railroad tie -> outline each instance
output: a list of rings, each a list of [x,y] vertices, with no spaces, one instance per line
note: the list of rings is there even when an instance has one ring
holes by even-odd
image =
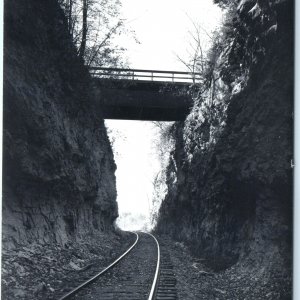
[[[176,286],[176,279],[169,253],[164,248],[161,253],[161,266],[159,278],[159,282],[156,293],[156,300],[177,300],[178,298]]]

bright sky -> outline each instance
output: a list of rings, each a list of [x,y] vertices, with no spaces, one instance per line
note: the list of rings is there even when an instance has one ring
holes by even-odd
[[[144,69],[173,70],[186,70],[183,64],[176,58],[176,54],[186,59],[189,40],[188,31],[193,29],[192,21],[201,25],[206,31],[211,32],[221,20],[221,12],[219,8],[212,4],[212,0],[122,0],[124,18],[128,20],[127,25],[136,32],[136,36],[140,44],[134,43],[132,38],[120,38],[120,43],[128,49],[127,54],[129,61],[130,67]],[[153,187],[152,183],[155,175],[160,171],[160,165],[153,146],[154,142],[157,137],[157,133],[152,123],[139,121],[119,121],[107,120],[105,124],[119,136],[115,143],[115,148],[118,153],[115,158],[117,166],[116,175],[117,179],[118,201],[120,217],[118,221],[119,225],[123,229],[132,230],[139,229],[149,221],[149,217]],[[122,214],[131,213],[131,217],[137,222],[122,220]],[[207,43],[208,37],[203,33],[203,41]]]
[[[117,190],[118,196],[119,214],[130,213],[138,219],[140,219],[141,215],[145,218],[145,222],[149,222],[149,217],[151,205],[151,200],[153,189],[152,181],[154,177],[160,170],[160,165],[155,152],[154,140],[156,131],[153,124],[149,122],[135,121],[111,120],[106,120],[106,124],[113,133],[116,138],[113,147],[116,151],[115,156],[117,167],[116,175],[117,179]],[[138,228],[134,225],[133,227],[124,229],[138,229],[143,225],[139,220]]]
[[[209,0],[133,0],[122,0],[123,6],[123,15],[128,20],[127,24],[135,30],[137,38],[141,44],[139,45],[132,42],[132,38],[123,40],[124,45],[128,48],[128,53],[129,59],[133,68],[138,68],[182,70],[186,71],[182,63],[179,62],[175,54],[185,57],[190,40],[188,32],[193,28],[192,22],[196,23],[203,27],[206,31],[211,32],[216,26],[221,19],[221,10]],[[207,37],[203,34],[203,39],[207,41]]]
[[[160,166],[155,156],[155,148],[153,142],[153,134],[154,132],[153,125],[149,122],[115,120],[106,120],[106,124],[114,131],[117,137],[113,146],[117,151],[115,159],[117,160],[117,177],[122,180],[118,180],[118,194],[121,199],[125,199],[119,203],[119,209],[123,212],[130,212],[139,213],[149,208],[148,201],[142,201],[140,200],[149,197],[149,201],[151,200],[152,186],[151,181],[153,176],[153,172],[158,171]]]

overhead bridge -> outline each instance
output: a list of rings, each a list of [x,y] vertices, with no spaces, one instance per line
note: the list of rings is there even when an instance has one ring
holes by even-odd
[[[159,121],[175,121],[184,120],[188,113],[192,105],[192,99],[188,92],[191,85],[196,82],[198,74],[193,74],[186,72],[152,70],[134,69],[112,68],[90,67],[90,72],[92,76],[97,97],[101,103],[104,119],[117,119],[136,120]]]

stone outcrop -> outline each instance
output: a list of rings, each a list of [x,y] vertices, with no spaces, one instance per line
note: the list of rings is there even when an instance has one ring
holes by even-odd
[[[7,248],[32,242],[56,242],[63,244],[70,240],[94,235],[98,232],[113,228],[113,223],[118,215],[114,172],[116,168],[100,109],[92,96],[89,75],[82,62],[77,57],[76,52],[66,28],[66,24],[63,14],[56,1],[52,0],[41,1],[37,0],[24,1],[6,0],[5,5],[4,88],[3,197],[3,247]]]
[[[167,172],[168,193],[160,209],[156,231],[173,235],[176,240],[183,241],[192,249],[195,254],[204,258],[207,264],[213,268],[220,270],[238,263],[246,268],[256,268],[266,270],[266,276],[278,272],[291,275],[292,243],[292,172],[291,162],[293,155],[292,131],[293,125],[293,31],[291,1],[280,1],[272,8],[276,25],[275,37],[270,37],[266,44],[264,55],[260,54],[257,64],[251,64],[248,82],[241,91],[231,96],[228,107],[224,127],[215,142],[206,148],[197,147],[204,138],[204,128],[210,126],[208,118],[203,121],[195,112],[199,103],[196,102],[191,116],[193,123],[178,124],[175,134],[176,144]],[[261,28],[253,21],[252,31],[264,38],[268,32],[257,32]],[[187,142],[188,129],[193,132],[193,139]],[[254,6],[256,1],[240,1],[245,4]],[[245,31],[251,34],[251,26]],[[275,25],[269,24],[273,30]],[[239,33],[236,29],[234,37]],[[259,38],[253,40],[260,42]],[[189,146],[194,142],[194,147]]]

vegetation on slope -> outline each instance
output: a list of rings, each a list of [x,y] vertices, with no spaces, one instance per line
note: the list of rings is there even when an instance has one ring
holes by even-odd
[[[195,254],[205,259],[207,265],[218,270],[237,264],[244,270],[250,269],[261,270],[260,274],[270,277],[276,269],[284,279],[280,284],[285,287],[291,274],[292,198],[292,171],[291,164],[292,154],[293,66],[293,34],[292,1],[215,1],[227,9],[227,16],[221,32],[215,34],[215,42],[208,55],[203,73],[203,82],[190,114],[183,124],[177,124],[175,135],[176,143],[167,171],[168,193],[160,209],[156,231],[170,233],[175,239],[186,242]]]

